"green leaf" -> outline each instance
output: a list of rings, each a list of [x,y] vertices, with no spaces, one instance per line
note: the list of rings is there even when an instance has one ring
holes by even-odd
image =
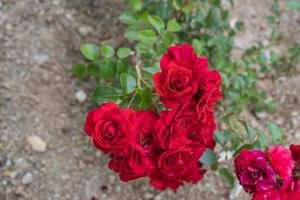
[[[103,57],[108,58],[112,57],[114,54],[115,53],[113,47],[112,47],[109,45],[103,44],[105,45],[101,45],[101,55],[102,53]]]
[[[199,56],[200,55],[202,54],[202,45],[200,41],[201,40],[195,39],[192,40],[192,45],[195,50]]]
[[[279,144],[282,143],[283,140],[281,132],[279,128],[276,124],[272,123],[269,123],[268,126],[269,131],[270,131],[272,136],[272,140],[275,144]]]
[[[72,68],[73,70],[74,75],[79,78],[81,79],[83,78],[85,74],[86,68],[84,64],[74,64]]]
[[[108,59],[103,59],[99,64],[100,71],[99,72],[99,76],[102,78],[106,79],[110,79],[114,78],[115,68],[115,63],[112,61]]]
[[[182,1],[180,0],[173,0],[172,3],[173,7],[177,10],[180,10],[182,5]]]
[[[234,153],[233,152],[233,157],[237,156],[243,149],[253,149],[253,145],[251,144],[243,144],[243,145],[236,149]]]
[[[275,24],[276,22],[276,20],[274,16],[267,16],[267,22],[271,24]]]
[[[98,63],[91,63],[87,65],[87,74],[91,76],[99,76],[100,68]]]
[[[118,49],[117,52],[117,56],[122,59],[128,57],[130,54],[131,50],[128,48],[124,48],[122,47]]]
[[[123,72],[120,76],[120,82],[121,86],[124,91],[124,92],[129,93],[133,92],[135,90],[136,86],[136,79],[132,76],[128,74],[124,73]]]
[[[165,27],[164,21],[158,16],[150,15],[148,16],[148,20],[150,23],[159,33],[163,31]]]
[[[135,11],[140,11],[142,8],[142,4],[141,0],[130,0],[130,3],[129,1],[131,8]]]
[[[273,0],[273,2],[271,8],[272,11],[275,15],[280,16],[281,13],[280,10],[278,2],[278,0]]]
[[[138,33],[138,38],[140,41],[140,42],[148,44],[150,44],[154,43],[156,39],[156,35],[154,31],[152,30],[143,30]]]
[[[268,147],[269,142],[269,138],[267,136],[262,130],[258,130],[258,131],[257,133],[259,142],[262,148],[267,147]]]
[[[162,37],[163,43],[167,46],[169,46],[173,44],[175,39],[175,36],[174,38],[173,34],[166,32],[162,35]]]
[[[280,34],[279,31],[274,29],[273,31],[272,29],[271,35],[271,39],[275,40],[276,39],[278,38]]]
[[[120,74],[127,72],[128,68],[129,68],[129,64],[128,63],[121,60],[118,60],[116,64],[116,71],[119,75]]]
[[[223,132],[218,131],[218,133],[217,131],[214,135],[214,140],[222,146],[224,146],[226,144],[227,140],[227,139]]]
[[[172,19],[168,21],[167,26],[167,30],[171,32],[176,32],[180,30],[181,28],[180,24],[174,19]]]
[[[230,171],[228,170],[230,169],[224,168],[220,168],[219,171],[220,175],[221,175],[226,179],[230,186],[231,187],[233,187],[235,178],[234,177]]]
[[[300,10],[300,4],[299,0],[286,0],[286,3],[289,8],[293,9]]]
[[[136,24],[138,22],[136,18],[132,15],[128,13],[124,12],[126,13],[122,13],[124,14],[120,15],[119,20],[124,23],[130,25]]]
[[[99,50],[98,46],[97,46],[93,44],[84,44],[82,45],[81,45],[80,49],[83,55],[89,60],[93,61],[99,59]]]
[[[274,113],[276,112],[276,105],[274,101],[272,101],[266,104],[266,108],[269,112]]]
[[[247,132],[248,137],[251,142],[254,142],[256,137],[255,133],[252,127],[245,121],[241,121],[245,128]]]
[[[211,149],[207,148],[206,148],[205,152],[203,154],[200,159],[200,162],[207,165],[212,165],[217,163],[217,158],[215,154]]]
[[[117,101],[120,97],[120,96],[115,90],[115,89],[109,86],[102,85],[97,87],[96,88],[92,95],[92,99],[95,103],[100,104],[104,102],[111,101]]]

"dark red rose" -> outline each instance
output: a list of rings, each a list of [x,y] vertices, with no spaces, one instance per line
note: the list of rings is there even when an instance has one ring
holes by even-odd
[[[254,194],[252,200],[281,200],[280,195],[278,191],[274,189],[271,189],[266,191],[260,192],[258,192]]]
[[[158,168],[150,174],[150,180],[151,178],[150,184],[155,188],[163,190],[169,187],[175,192],[179,186],[184,184],[184,182],[196,183],[202,179],[205,172],[201,167],[203,167],[197,162],[203,153],[205,149],[204,147],[182,147],[175,150],[170,150],[164,151],[161,155],[158,160]]]
[[[195,119],[195,112],[192,106],[181,104],[177,108],[170,111],[165,111],[161,112],[160,117],[154,125],[154,138],[158,146],[163,149],[176,149],[183,144],[190,144],[192,141],[187,138],[189,134],[191,134],[195,131],[197,127],[199,122]]]
[[[103,103],[100,107],[89,112],[87,116],[85,125],[84,130],[93,140],[96,147],[106,152],[118,153],[121,149],[123,151],[127,149],[129,143],[136,130],[136,125],[135,121],[136,119],[135,112],[129,109],[121,110],[117,104],[110,102],[108,103]]]
[[[209,111],[207,111],[202,117],[202,118],[198,120],[197,131],[195,131],[191,134],[189,135],[189,139],[190,137],[192,141],[196,141],[209,148],[214,148],[215,144],[214,137],[214,133],[216,129],[216,125],[213,112]]]
[[[129,164],[136,172],[140,172],[146,174],[156,167],[157,154],[161,152],[159,148],[156,145],[153,138],[153,124],[158,120],[159,116],[153,112],[140,111],[136,113],[137,117],[136,116],[137,130],[136,134],[134,137],[135,139],[131,142],[130,147],[131,145],[131,151],[129,155]]]
[[[113,157],[109,162],[108,167],[118,173],[119,173],[120,180],[124,181],[125,182],[136,179],[145,175],[145,172],[143,171],[137,171],[129,165],[129,156],[123,153],[119,153],[118,155],[113,155]]]
[[[172,150],[167,150],[163,152],[160,156],[158,160],[158,167],[162,172],[163,173],[168,176],[180,177],[186,174],[186,170],[190,166],[197,165],[199,159],[204,152],[205,151],[205,147],[197,146],[195,144],[195,147],[187,147],[183,146],[179,148]]]
[[[201,166],[194,164],[195,165],[191,165],[184,170],[186,172],[181,174],[181,176],[175,175],[171,173],[170,174],[166,174],[161,170],[158,169],[154,171],[150,175],[150,183],[153,187],[157,189],[164,190],[167,188],[169,188],[176,192],[179,186],[183,185],[185,181],[190,183],[194,183],[194,184],[200,181],[203,177],[206,171],[202,169],[201,170]]]
[[[196,114],[197,119],[201,121],[206,120],[208,112],[209,113],[213,113],[215,109],[215,102],[222,97],[222,94],[220,90],[221,78],[218,72],[216,71],[209,71],[205,77],[200,81],[201,84],[196,94],[193,96],[192,103],[194,105],[195,109],[197,116]]]
[[[244,188],[247,192],[252,193],[266,191],[275,187],[276,181],[275,173],[270,163],[269,163],[267,155],[263,152],[259,150],[253,150],[243,149],[240,153],[234,160],[235,167],[235,171],[240,183]]]
[[[183,103],[189,102],[193,96],[198,91],[198,87],[200,76],[205,74],[208,69],[207,61],[205,57],[199,58],[196,54],[191,46],[187,44],[182,44],[184,45],[174,46],[169,48],[167,53],[163,55],[160,64],[161,72],[154,74],[153,78],[156,92],[160,95],[161,101],[169,108],[174,108],[180,104]]]
[[[277,145],[277,146],[270,147],[269,151],[268,149],[269,158],[273,168],[280,177],[284,180],[288,180],[292,179],[292,173],[294,168],[294,164],[293,162],[291,153],[285,148],[281,145]]]
[[[292,153],[292,157],[294,161],[295,160],[300,166],[300,145],[298,145],[292,144],[291,146],[290,144],[290,149]]]

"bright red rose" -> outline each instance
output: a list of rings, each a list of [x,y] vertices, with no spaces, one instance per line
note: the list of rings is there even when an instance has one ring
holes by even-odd
[[[240,183],[244,188],[247,192],[251,193],[262,192],[274,188],[276,181],[275,173],[270,163],[269,163],[267,155],[263,152],[259,150],[253,150],[243,149],[238,156],[234,160],[235,167],[235,171]]]
[[[129,109],[121,110],[117,104],[110,102],[108,103],[103,103],[100,107],[89,112],[87,116],[85,125],[84,130],[93,140],[96,147],[106,152],[118,153],[127,149],[129,143],[136,130],[135,116],[135,112]]]
[[[174,108],[180,104],[183,103],[189,102],[193,96],[198,91],[198,87],[199,81],[201,76],[205,76],[208,70],[208,66],[207,61],[205,57],[199,58],[196,54],[191,46],[187,44],[182,44],[184,45],[174,46],[169,48],[167,53],[163,55],[160,64],[161,72],[154,74],[153,78],[156,92],[160,95],[161,101],[169,108]]]
[[[265,191],[256,193],[254,194],[252,200],[281,200],[280,195],[278,191],[274,189],[272,189]]]
[[[291,146],[290,144],[290,149],[292,153],[293,160],[295,160],[300,166],[300,145],[298,145],[292,144]]]
[[[182,104],[175,109],[169,111],[165,111],[161,112],[160,117],[154,125],[154,138],[158,146],[163,149],[176,149],[183,144],[189,144],[193,142],[186,137],[191,134],[196,130],[199,123],[196,119],[194,110],[192,106]]]
[[[269,151],[268,152],[270,160],[271,163],[273,168],[282,179],[287,180],[292,179],[292,173],[294,168],[294,164],[293,162],[291,153],[285,148],[281,145],[277,145],[277,146],[270,147]]]

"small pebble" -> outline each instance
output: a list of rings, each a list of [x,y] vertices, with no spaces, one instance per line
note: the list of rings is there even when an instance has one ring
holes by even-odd
[[[22,183],[25,184],[30,184],[33,180],[32,174],[29,172],[28,172],[23,176],[22,181]]]
[[[31,136],[27,137],[27,141],[30,145],[34,151],[41,152],[45,152],[47,144],[38,136],[34,135],[35,136]]]
[[[154,198],[154,195],[152,193],[146,192],[143,197],[144,197],[145,200],[150,200]]]
[[[76,99],[80,102],[84,102],[85,101],[87,97],[86,93],[82,90],[80,90],[76,92],[75,95]]]

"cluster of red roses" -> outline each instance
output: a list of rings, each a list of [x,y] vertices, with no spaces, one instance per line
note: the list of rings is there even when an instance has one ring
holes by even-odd
[[[247,192],[253,195],[252,200],[300,200],[300,145],[290,145],[290,151],[279,144],[270,148],[266,153],[259,150],[250,150],[246,149],[242,150],[239,156],[235,158],[235,168],[237,176],[241,184]]]
[[[132,180],[140,177],[149,176],[151,185],[162,190],[168,187],[175,191],[184,181],[194,183],[198,182],[203,176],[205,172],[198,160],[207,148],[213,148],[215,144],[213,138],[213,134],[216,128],[213,112],[215,103],[221,96],[220,88],[221,80],[219,72],[209,70],[206,57],[198,57],[190,45],[185,44],[178,46],[173,46],[169,48],[167,53],[164,54],[160,62],[161,71],[153,75],[155,90],[160,96],[161,100],[167,109],[159,114],[148,111],[134,111],[130,109],[122,109],[114,103],[110,102],[103,104],[98,108],[89,112],[84,129],[93,139],[95,146],[105,152],[111,153],[112,157],[109,163],[109,167],[118,173],[121,180],[126,181]]]

